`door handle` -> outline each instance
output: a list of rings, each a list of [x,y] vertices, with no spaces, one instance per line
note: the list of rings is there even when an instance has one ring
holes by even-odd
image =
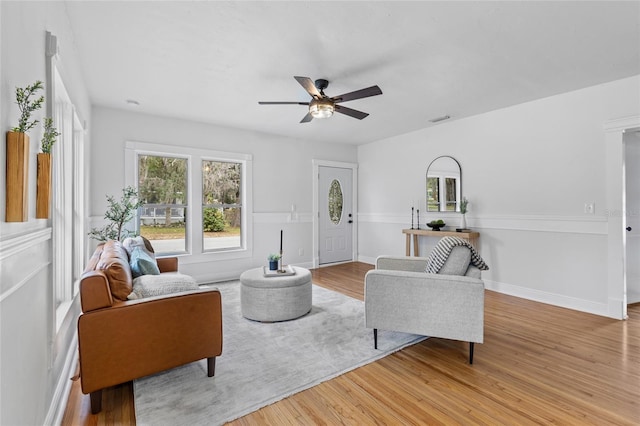
[[[626,230],[630,232],[631,230],[632,232],[632,228],[631,227],[627,227]]]

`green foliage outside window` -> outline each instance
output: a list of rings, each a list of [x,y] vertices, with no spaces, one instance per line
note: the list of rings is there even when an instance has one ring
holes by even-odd
[[[227,224],[223,212],[218,209],[214,208],[203,208],[203,228],[204,232],[223,232],[225,229]]]

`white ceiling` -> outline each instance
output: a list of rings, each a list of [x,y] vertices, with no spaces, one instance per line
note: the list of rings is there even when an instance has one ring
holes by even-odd
[[[301,139],[361,144],[431,126],[430,119],[449,114],[452,120],[633,75],[640,74],[640,2],[577,2],[569,1],[527,2],[405,2],[389,1],[319,2],[247,2],[193,1],[90,2],[70,1],[66,5],[92,104],[276,134]],[[329,79],[328,95],[333,96],[378,84],[384,94],[343,104],[371,114],[362,121],[338,114],[328,119],[298,124],[307,111],[305,105],[259,106],[258,101],[309,101],[309,96],[294,79],[294,75]],[[138,100],[140,107],[127,106],[126,99]]]

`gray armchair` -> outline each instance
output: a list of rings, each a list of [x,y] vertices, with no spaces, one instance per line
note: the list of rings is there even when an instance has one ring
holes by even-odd
[[[454,247],[450,255],[437,274],[424,272],[430,259],[417,257],[401,257],[379,256],[376,262],[376,269],[368,272],[365,277],[365,326],[374,330],[374,345],[377,350],[378,329],[404,332],[422,335],[470,342],[469,363],[473,364],[473,355],[474,343],[483,343],[484,319],[484,284],[480,277],[480,269],[469,262],[473,254],[467,247]],[[446,275],[456,269],[462,275]],[[482,261],[482,268],[487,269]]]

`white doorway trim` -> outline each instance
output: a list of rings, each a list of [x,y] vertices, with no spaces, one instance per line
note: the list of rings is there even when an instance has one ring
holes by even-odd
[[[625,231],[624,160],[624,133],[640,127],[640,116],[633,116],[609,121],[604,124],[606,142],[605,146],[606,154],[606,162],[607,206],[606,212],[608,223],[608,234],[607,253],[608,271],[607,278],[608,316],[618,319],[627,319],[627,303],[625,273]]]
[[[352,198],[353,216],[352,239],[352,260],[357,259],[358,247],[357,248],[358,234],[358,218],[357,191],[358,187],[357,178],[358,164],[314,159],[312,160],[313,168],[313,192],[312,196],[313,208],[312,216],[313,228],[313,255],[312,253],[313,268],[319,267],[319,204],[318,200],[319,192],[319,167],[331,167],[351,169],[352,173]]]

